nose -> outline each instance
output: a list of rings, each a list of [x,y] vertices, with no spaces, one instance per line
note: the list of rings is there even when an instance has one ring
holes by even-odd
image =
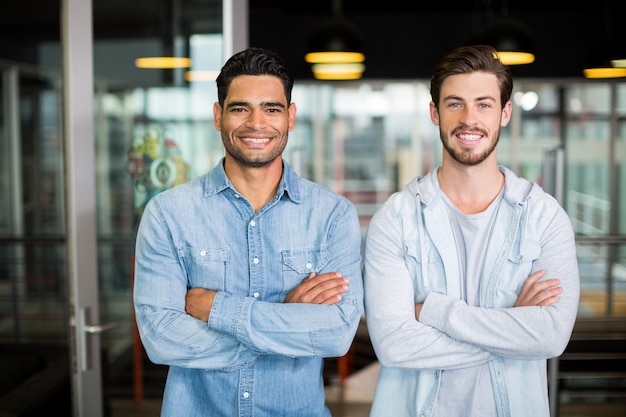
[[[247,125],[255,129],[261,128],[265,126],[265,114],[263,109],[252,109],[249,114],[247,121]]]
[[[466,126],[472,126],[477,124],[478,123],[476,110],[472,107],[470,106],[466,106],[468,107],[465,107],[461,115],[460,119],[460,123]]]

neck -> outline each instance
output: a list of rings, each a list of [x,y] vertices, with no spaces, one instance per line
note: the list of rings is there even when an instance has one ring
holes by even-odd
[[[255,212],[261,209],[269,200],[275,196],[279,186],[283,171],[282,162],[282,158],[277,158],[268,165],[261,167],[254,167],[244,166],[233,159],[226,156],[224,168],[227,176],[237,191],[251,203]]]
[[[482,212],[492,203],[497,196],[504,185],[504,175],[499,169],[496,164],[480,164],[476,166],[464,166],[461,168],[448,164],[444,164],[439,170],[437,174],[441,189],[450,200],[465,214],[473,214]]]

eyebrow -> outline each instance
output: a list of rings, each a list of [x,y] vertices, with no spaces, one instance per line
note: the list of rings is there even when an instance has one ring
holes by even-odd
[[[450,100],[466,101],[466,100],[459,96],[454,95],[450,95],[443,98],[443,102]],[[486,100],[497,101],[494,97],[486,95],[487,96],[480,96],[471,101],[482,101]]]
[[[228,108],[239,107],[250,107],[253,105],[249,102],[245,101],[234,101],[229,103],[228,103],[226,107]],[[262,107],[279,107],[283,109],[287,107],[283,104],[284,103],[271,101],[267,101],[265,102],[261,102],[260,105]]]

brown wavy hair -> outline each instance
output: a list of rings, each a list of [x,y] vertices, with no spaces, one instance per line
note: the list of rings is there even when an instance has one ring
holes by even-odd
[[[475,72],[485,72],[494,74],[497,78],[500,90],[501,106],[503,107],[510,99],[512,93],[513,83],[512,73],[509,67],[501,63],[498,57],[497,51],[492,47],[487,45],[472,45],[460,47],[455,49],[447,55],[437,64],[431,77],[430,90],[431,98],[438,109],[441,89],[442,84],[446,78],[453,75],[464,74]]]

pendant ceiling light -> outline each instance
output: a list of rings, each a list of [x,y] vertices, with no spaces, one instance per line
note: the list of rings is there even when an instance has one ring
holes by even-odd
[[[622,66],[621,63],[625,60],[626,54],[619,54],[617,42],[614,42],[610,39],[606,39],[592,46],[587,56],[585,66],[583,70],[583,75],[587,78],[599,79],[608,78],[617,78],[626,77],[626,65]]]
[[[185,68],[189,68],[191,65],[191,59],[182,57],[160,56],[162,57],[148,57],[136,58],[135,63],[136,67],[140,68],[155,69],[164,69]]]
[[[612,66],[618,68],[626,68],[626,58],[619,58],[617,59],[612,59],[611,62]]]
[[[485,17],[484,22],[480,30],[475,31],[469,43],[474,44],[482,44],[489,45],[495,48],[502,63],[506,65],[520,65],[533,63],[535,60],[535,55],[534,51],[535,45],[534,38],[530,30],[520,21],[508,16],[508,5],[506,0],[502,0],[501,9],[499,14],[494,13],[490,0],[483,0],[483,7],[480,17]]]
[[[365,67],[363,63],[365,59],[363,51],[363,36],[356,26],[342,17],[341,8],[341,0],[333,0],[333,17],[321,23],[313,32],[307,44],[307,52],[305,56],[305,61],[312,64],[312,71],[316,79],[334,80],[357,79],[361,77]]]
[[[163,56],[147,57],[140,57],[135,60],[135,66],[139,68],[154,69],[168,69],[187,68],[191,67],[192,62],[190,58],[183,56],[181,49],[186,49],[180,47],[178,40],[180,23],[180,4],[179,0],[167,0],[162,3],[162,24],[161,31],[163,50]]]
[[[506,65],[518,65],[529,64],[535,61],[534,48],[534,42],[529,30],[520,21],[509,18],[500,18],[490,25],[482,34],[481,43],[493,46],[497,50],[501,62]]]
[[[623,41],[615,39],[611,32],[612,15],[609,5],[609,1],[605,1],[605,31],[604,38],[592,45],[587,55],[583,74],[586,78],[596,79],[619,78],[626,77],[626,48]]]

